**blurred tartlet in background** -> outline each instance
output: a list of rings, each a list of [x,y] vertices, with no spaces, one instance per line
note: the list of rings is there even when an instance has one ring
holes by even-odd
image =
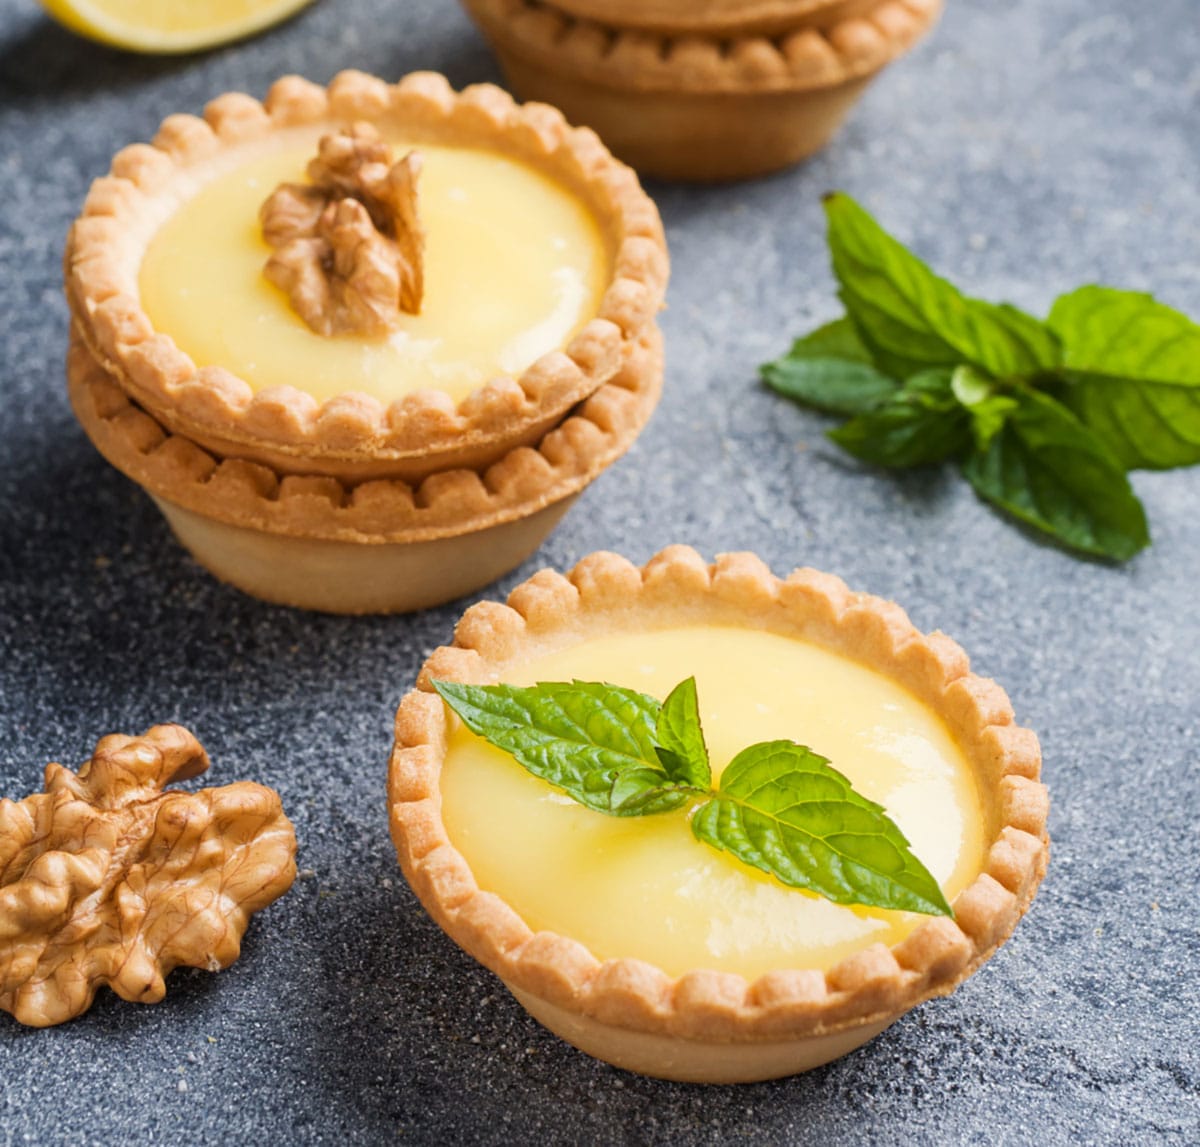
[[[651,0],[646,4],[624,0],[462,0],[493,47],[513,89],[524,99],[543,100],[561,108],[571,121],[593,127],[613,151],[644,174],[668,179],[719,181],[756,176],[791,165],[826,145],[871,80],[930,30],[940,11],[942,0]]]

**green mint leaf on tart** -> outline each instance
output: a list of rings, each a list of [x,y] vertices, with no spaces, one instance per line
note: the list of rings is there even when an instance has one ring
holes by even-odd
[[[1107,446],[1062,405],[1036,391],[1026,391],[986,451],[973,453],[963,465],[963,473],[979,495],[1030,526],[1083,553],[1118,560],[1128,559],[1150,543],[1144,508],[1134,494],[1120,462],[1112,455]]]
[[[673,781],[705,789],[711,784],[711,768],[700,720],[695,677],[689,677],[676,686],[664,701],[657,722],[657,755],[668,775]]]
[[[700,719],[695,679],[690,677],[676,686],[661,705],[650,696],[610,684],[591,682],[544,682],[528,687],[431,682],[441,697],[471,731],[515,758],[525,768],[595,812],[624,817],[658,814],[692,803],[691,829],[697,840],[732,855],[789,886],[813,892],[834,902],[939,915],[953,915],[938,885],[881,806],[857,793],[847,778],[811,749],[790,741],[763,742],[743,750],[728,764],[715,789]]]
[[[681,806],[689,795],[673,787],[656,754],[656,725],[661,707],[658,701],[635,691],[601,683],[576,682],[540,683],[534,688],[505,685],[475,686],[445,681],[434,682],[435,689],[473,732],[515,757],[525,768],[593,810],[611,815],[642,815]]]
[[[650,769],[630,769],[616,773],[606,791],[608,795],[608,807],[597,810],[616,816],[625,817],[648,815],[669,811],[679,807],[690,799],[690,793],[675,782],[671,782],[663,773]]]
[[[852,322],[844,317],[816,330],[804,338],[796,341],[788,353],[776,360],[762,365],[760,372],[764,382],[781,394],[816,409],[835,414],[854,415],[873,409],[900,389],[897,381],[876,369]]]
[[[970,418],[953,393],[951,372],[947,370],[929,370],[913,376],[889,399],[874,409],[859,415],[827,434],[829,438],[858,459],[879,466],[901,468],[939,462],[959,454],[970,442]]]
[[[1200,325],[1149,295],[1089,285],[1057,299],[1047,320],[1063,344],[1062,386],[1055,393],[1107,445],[1125,468],[1163,469],[1200,464]]]
[[[726,768],[712,800],[700,806],[690,824],[696,837],[793,887],[812,891],[835,903],[864,905],[939,915],[953,914],[937,882],[911,851],[907,840],[880,806],[854,791],[848,779],[832,767],[827,759],[794,742],[783,740],[753,745],[739,753]]]
[[[843,302],[876,366],[886,373],[903,378],[933,366],[951,368],[966,362],[999,377],[1019,376],[1059,365],[1061,353],[1057,337],[1044,323],[1007,304],[999,305],[967,297],[885,232],[863,208],[847,195],[835,193],[825,198],[829,247]]]

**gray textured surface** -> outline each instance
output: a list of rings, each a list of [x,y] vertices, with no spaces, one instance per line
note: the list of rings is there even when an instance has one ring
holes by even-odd
[[[634,452],[593,487],[530,566],[507,578],[499,593],[543,562],[562,567],[598,547],[641,559],[676,539],[712,552],[752,547],[781,571],[809,562],[904,603],[921,626],[945,628],[1011,691],[1020,717],[1043,735],[1056,851],[1041,896],[1009,946],[953,998],[924,1006],[853,1057],[802,1077],[769,1085],[711,1090],[649,1082],[586,1059],[544,1032],[425,917],[401,880],[386,833],[383,784],[391,715],[427,650],[448,636],[459,606],[399,619],[334,620],[262,606],[216,584],[183,555],[144,496],[100,460],[71,419],[61,385],[66,323],[57,269],[65,227],[115,149],[230,87],[260,93],[285,70],[324,80],[347,64],[390,75],[432,66],[461,83],[497,75],[479,40],[450,0],[326,0],[280,30],[224,52],[178,61],[135,60],[76,40],[47,23],[30,0],[0,0],[0,791],[17,797],[36,787],[46,759],[78,763],[98,734],[175,718],[192,725],[213,754],[215,782],[250,776],[278,787],[300,833],[302,867],[315,873],[252,924],[241,961],[226,973],[175,972],[166,1003],[145,1009],[103,994],[86,1018],[52,1031],[25,1031],[0,1014],[0,1142],[203,1142],[644,1142],[1196,1142],[1200,1137],[1199,622],[1194,593],[1200,549],[1200,472],[1138,477],[1156,544],[1124,569],[1075,561],[1001,523],[947,472],[893,478],[857,468],[820,439],[825,422],[761,391],[753,367],[834,307],[821,233],[818,193],[844,186],[973,291],[1037,307],[1084,280],[1155,289],[1168,302],[1200,314],[1200,25],[1194,0],[954,0],[936,38],[879,82],[836,144],[805,168],[753,185],[706,191],[656,187],[674,253],[664,405]]]

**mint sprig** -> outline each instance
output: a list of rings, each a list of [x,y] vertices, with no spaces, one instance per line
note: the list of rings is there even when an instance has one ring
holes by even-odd
[[[956,461],[980,497],[1072,550],[1117,561],[1131,557],[1150,543],[1145,514],[1126,476],[1133,469],[1163,469],[1200,464],[1200,325],[1146,295],[1090,285],[1058,298],[1045,322],[1010,306],[971,298],[931,271],[850,198],[839,192],[826,198],[829,250],[847,315],[796,341],[789,353],[761,368],[766,383],[792,400],[850,419],[828,436],[861,461],[890,468]]]
[[[432,686],[471,731],[511,755],[528,770],[594,811],[624,818],[661,813],[692,804],[690,823],[695,838],[733,856],[792,887],[808,890],[834,902],[941,915],[953,914],[937,882],[913,853],[905,836],[879,805],[863,797],[828,760],[803,745],[784,740],[753,744],[732,759],[715,787],[701,725],[694,677],[674,688],[662,704],[647,695],[607,684],[581,681],[539,683],[533,687],[469,685],[435,680]]]

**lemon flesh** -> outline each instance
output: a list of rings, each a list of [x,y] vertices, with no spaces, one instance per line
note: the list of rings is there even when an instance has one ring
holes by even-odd
[[[246,37],[282,21],[313,0],[43,0],[44,7],[51,16],[73,31],[106,44],[144,53],[180,53],[194,51]]]

